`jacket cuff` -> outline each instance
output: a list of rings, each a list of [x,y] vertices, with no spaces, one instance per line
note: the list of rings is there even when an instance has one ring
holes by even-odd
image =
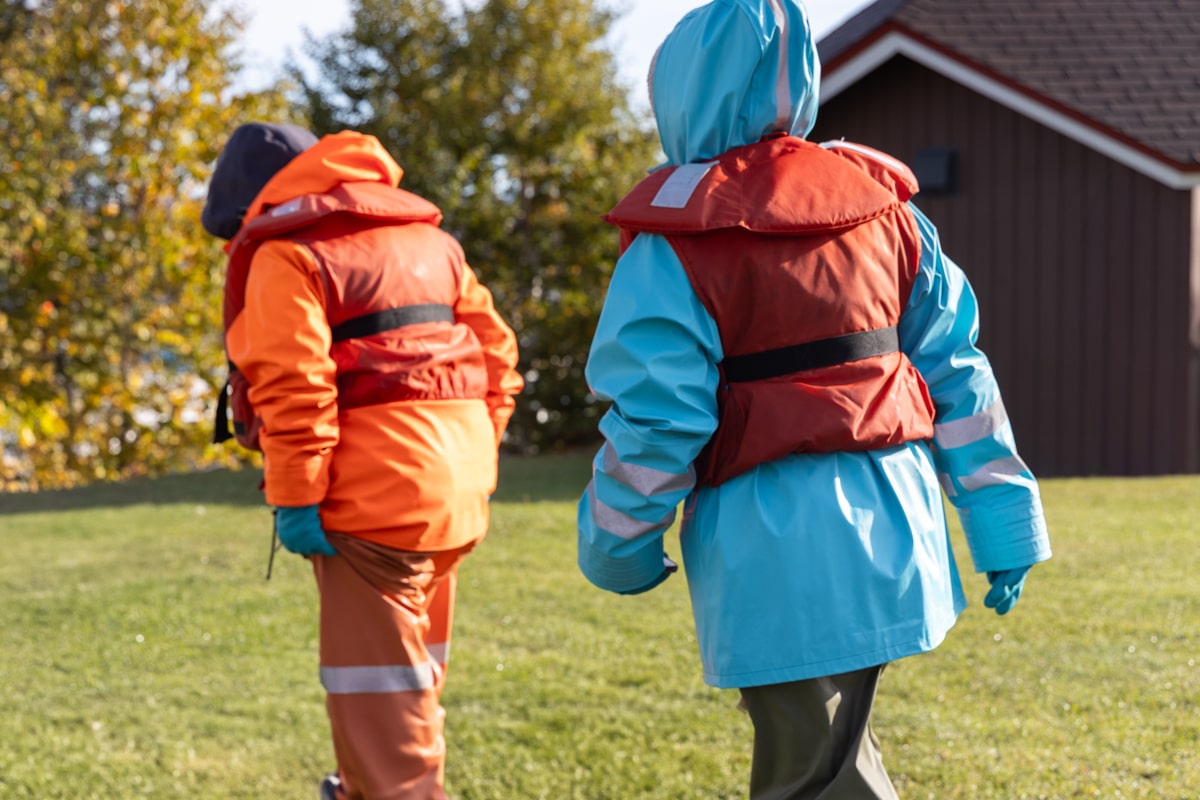
[[[318,504],[324,500],[328,489],[328,475],[325,458],[313,457],[294,464],[275,467],[272,459],[268,453],[264,465],[264,487],[267,503],[276,506],[304,506]]]
[[[976,572],[995,572],[1031,566],[1052,557],[1048,533],[1040,499],[1036,496],[1023,503],[999,508],[980,507],[960,510],[960,518]]]
[[[591,547],[581,540],[578,552],[578,564],[581,571],[590,582],[601,589],[623,594],[633,594],[651,588],[663,579],[665,571],[664,562],[664,552],[660,535],[622,543],[612,550],[603,550]]]

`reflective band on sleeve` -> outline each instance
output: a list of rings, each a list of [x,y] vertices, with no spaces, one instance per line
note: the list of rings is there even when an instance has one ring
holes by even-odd
[[[429,663],[412,666],[399,665],[379,666],[332,667],[321,666],[320,671],[320,681],[329,694],[374,694],[426,690],[434,687],[434,667]]]
[[[620,461],[615,450],[610,443],[605,443],[603,457],[603,467],[605,474],[648,497],[669,491],[690,490],[695,484],[695,475],[693,467],[683,474],[671,473]]]
[[[790,133],[792,112],[792,105],[789,72],[789,51],[788,46],[789,36],[787,12],[783,6],[782,0],[769,0],[777,24],[779,28],[779,58],[776,81],[776,97],[777,111],[775,129]]]
[[[957,492],[953,484],[953,480],[948,473],[939,473],[938,478],[939,482],[947,496],[952,498],[956,496]]]
[[[593,517],[600,528],[622,539],[631,540],[655,530],[668,528],[674,520],[676,512],[674,508],[659,522],[645,522],[623,513],[605,504],[596,495],[594,481],[588,484],[587,491],[591,496]]]
[[[426,643],[426,649],[431,659],[435,662],[443,665],[448,662],[449,648],[449,643],[431,644]]]
[[[1031,478],[1027,477],[1028,469],[1024,462],[1016,456],[996,460],[986,464],[974,472],[960,479],[960,483],[965,490],[972,491],[989,486],[1009,484],[1033,487],[1034,483]]]
[[[991,406],[971,416],[935,425],[935,439],[940,449],[950,449],[970,444],[991,436],[1009,421],[1002,400],[997,399]]]
[[[676,168],[663,184],[651,202],[651,206],[665,208],[685,208],[699,183],[716,162],[705,163],[685,164]]]

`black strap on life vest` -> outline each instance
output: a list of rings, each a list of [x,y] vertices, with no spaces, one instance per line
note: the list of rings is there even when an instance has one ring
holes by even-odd
[[[364,337],[411,325],[432,322],[456,322],[453,307],[444,304],[428,303],[396,307],[351,318],[332,328],[332,342]],[[234,437],[234,431],[241,434],[245,429],[241,423],[231,420],[228,408],[229,403],[230,383],[228,379],[219,394],[215,413],[213,443],[220,444]],[[231,375],[238,368],[230,361],[228,367]]]
[[[338,324],[332,328],[333,341],[338,342],[354,338],[361,338],[410,325],[433,322],[455,322],[456,318],[452,307],[444,304],[429,303],[402,306],[362,315]]]
[[[231,422],[228,407],[230,387],[230,380],[228,379],[219,391],[217,405],[214,417],[214,425],[213,444],[220,444],[234,437],[234,433],[230,429]],[[228,369],[231,374],[237,368],[229,361]],[[240,423],[234,423],[235,427],[240,427]]]
[[[897,326],[848,334],[776,349],[726,358],[722,363],[727,382],[745,382],[763,380],[806,370],[816,369],[897,352],[900,345]]]

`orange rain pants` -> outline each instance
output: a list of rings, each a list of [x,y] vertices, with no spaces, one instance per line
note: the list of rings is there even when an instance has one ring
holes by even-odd
[[[339,796],[345,800],[446,800],[443,788],[445,760],[444,715],[439,699],[446,679],[458,565],[477,542],[445,552],[419,553],[400,551],[343,534],[331,533],[327,537],[339,555],[311,557],[320,595],[320,669],[342,788]]]

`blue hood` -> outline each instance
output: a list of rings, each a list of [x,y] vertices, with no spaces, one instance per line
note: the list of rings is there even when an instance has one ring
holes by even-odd
[[[651,68],[651,99],[663,148],[671,165],[710,159],[730,149],[752,143],[775,131],[805,137],[814,125],[817,111],[820,65],[807,14],[799,0],[715,0],[686,14],[664,41]]]

